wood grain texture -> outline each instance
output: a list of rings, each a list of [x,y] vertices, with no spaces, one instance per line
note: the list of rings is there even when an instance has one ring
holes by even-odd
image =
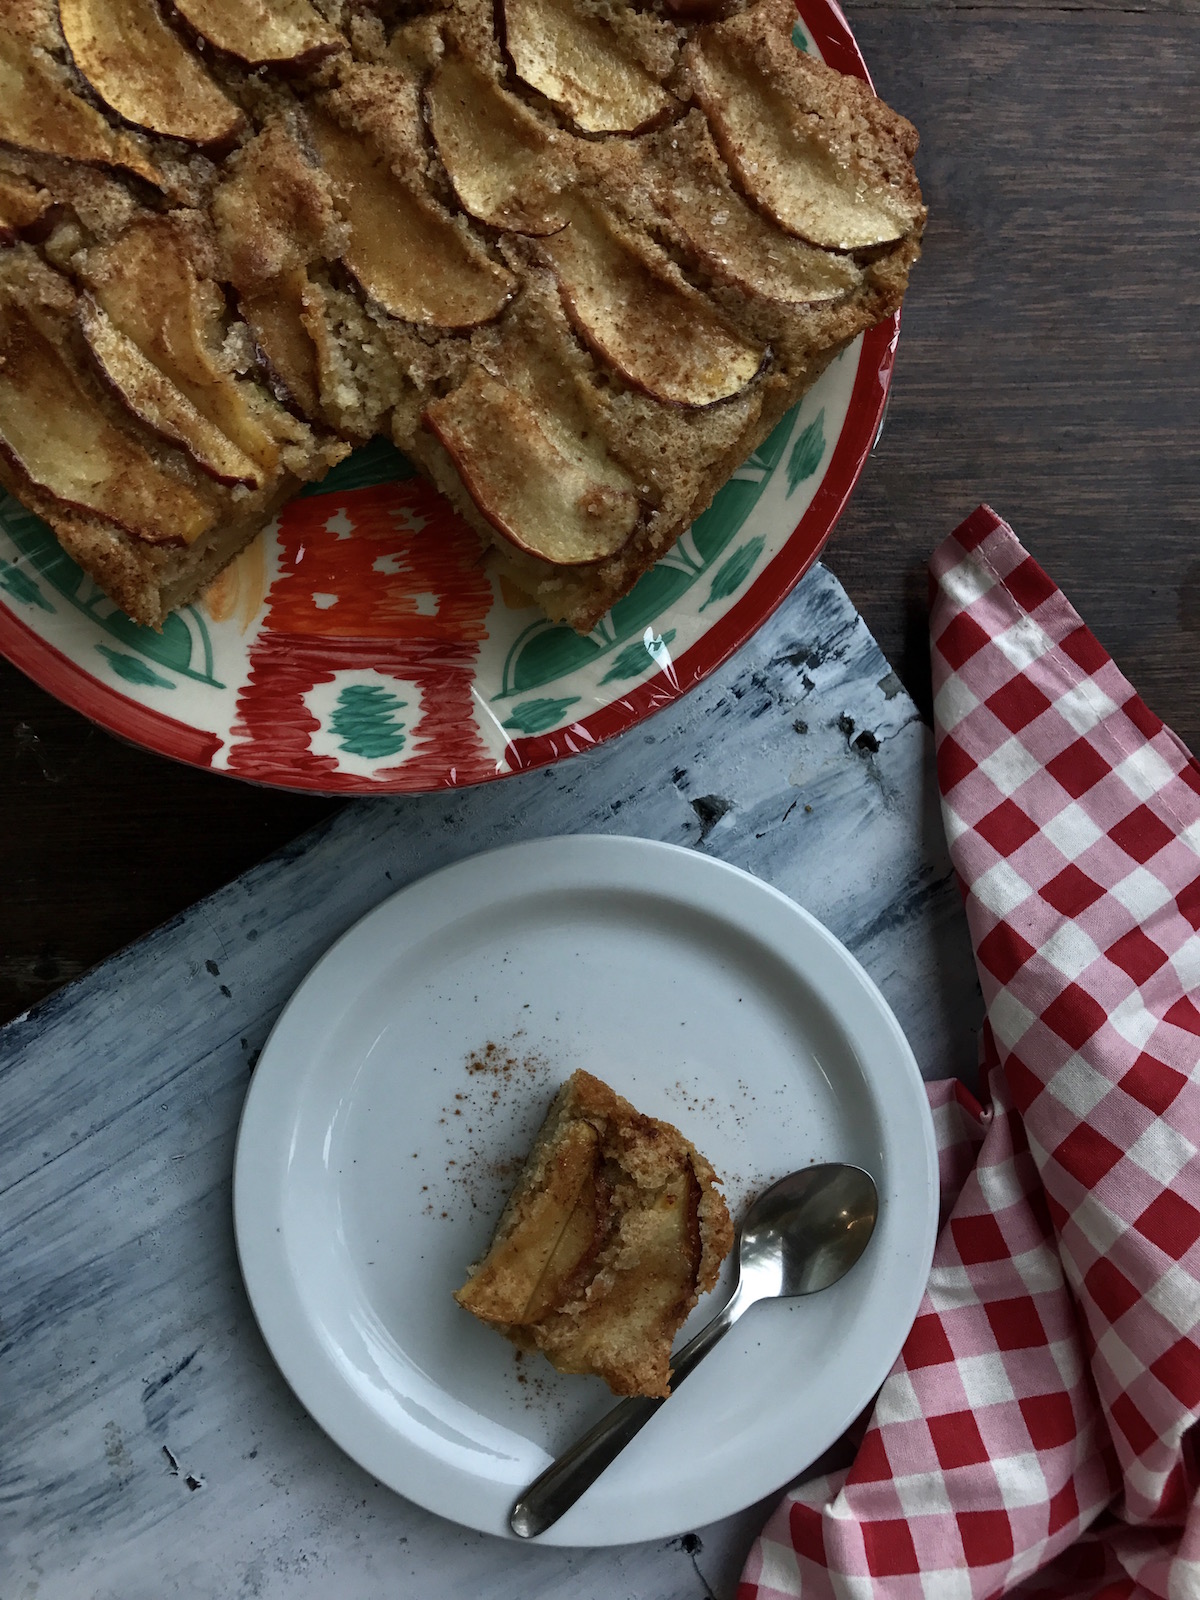
[[[256,863],[262,857],[337,808],[332,802],[257,788],[179,765],[120,741],[52,699],[9,664],[0,660],[0,997],[0,1021],[8,1019]]]
[[[990,502],[1059,584],[1150,705],[1193,749],[1200,745],[1200,683],[1194,670],[1200,641],[1200,280],[1195,257],[1200,215],[1200,12],[1194,4],[1129,9],[874,4],[855,5],[849,13],[880,92],[921,128],[918,166],[931,213],[923,259],[913,274],[885,432],[826,554],[924,712],[929,713],[925,564],[932,545],[980,501]]]
[[[982,1003],[938,814],[930,736],[835,579],[817,566],[757,639],[689,698],[613,744],[554,767],[462,793],[355,803],[310,835],[0,1033],[0,1280],[4,1471],[0,1524],[4,1600],[188,1600],[234,1594],[268,1600],[391,1600],[395,1595],[485,1596],[492,1600],[699,1600],[732,1597],[744,1554],[766,1515],[762,1505],[682,1540],[590,1551],[521,1546],[466,1532],[383,1489],[328,1442],[289,1392],[260,1339],[240,1283],[229,1218],[234,1132],[253,1063],[285,998],[335,937],[383,897],[430,870],[498,843],[572,832],[624,833],[687,845],[751,870],[801,902],[848,944],[891,1002],[926,1077],[971,1071]]]
[[[982,499],[992,503],[1056,579],[1149,703],[1194,748],[1200,747],[1200,444],[1200,286],[1195,249],[1200,220],[1200,9],[1195,0],[1055,5],[1039,0],[849,0],[847,10],[881,93],[921,128],[919,167],[932,212],[924,258],[913,275],[885,434],[830,545],[827,557],[925,713],[929,713],[925,564],[933,545]],[[10,1016],[218,884],[328,809],[321,802],[252,790],[127,750],[0,665],[0,1016]]]

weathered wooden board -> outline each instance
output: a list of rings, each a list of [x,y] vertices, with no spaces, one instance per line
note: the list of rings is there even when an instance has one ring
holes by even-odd
[[[0,1589],[3,1600],[206,1600],[216,1595],[361,1600],[416,1594],[657,1600],[732,1593],[743,1554],[764,1513],[756,1508],[682,1542],[590,1552],[519,1547],[461,1530],[382,1489],[329,1443],[290,1395],[258,1335],[239,1279],[230,1224],[230,1175],[236,1123],[253,1064],[280,1006],[319,954],[371,905],[432,868],[507,840],[580,832],[628,833],[690,845],[752,870],[808,907],[854,950],[892,1002],[927,1077],[972,1070],[978,995],[960,905],[941,837],[928,732],[836,580],[818,566],[757,638],[698,692],[612,744],[559,766],[463,793],[356,804],[0,1032]]]

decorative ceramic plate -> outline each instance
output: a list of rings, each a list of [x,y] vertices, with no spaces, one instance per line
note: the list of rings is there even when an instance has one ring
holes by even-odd
[[[722,1174],[733,1215],[766,1183],[812,1162],[850,1160],[875,1176],[882,1202],[875,1236],[852,1272],[823,1294],[753,1308],[545,1541],[595,1545],[670,1537],[735,1512],[784,1485],[823,1452],[867,1404],[894,1361],[920,1303],[933,1250],[938,1198],[934,1132],[920,1076],[901,1029],[877,989],[846,949],[794,902],[743,871],[681,847],[628,838],[589,836],[522,843],[451,865],[390,898],[349,931],[315,967],[283,1012],[256,1067],[241,1120],[233,1175],[238,1254],[256,1317],[282,1373],[319,1425],[374,1477],[430,1509],[466,1525],[505,1536],[511,1502],[550,1461],[614,1402],[599,1379],[560,1376],[540,1357],[523,1357],[451,1299],[489,1239],[507,1190],[557,1087],[578,1066],[600,1075],[642,1110],[678,1125]],[[696,1331],[728,1294],[730,1273],[695,1310],[681,1337]]]
[[[130,623],[62,551],[45,525],[0,490],[0,652],[52,694],[121,736],[171,757],[266,784],[325,792],[413,792],[479,782],[552,761],[621,732],[679,696],[714,670],[761,625],[814,561],[837,520],[879,429],[894,357],[898,316],[872,330],[848,348],[725,486],[687,534],[585,638],[550,621],[480,567],[478,538],[394,449],[377,439],[287,506],[269,530],[229,568],[199,602],[171,616],[160,634]],[[845,72],[868,77],[854,41],[834,0],[801,0],[794,41]]]

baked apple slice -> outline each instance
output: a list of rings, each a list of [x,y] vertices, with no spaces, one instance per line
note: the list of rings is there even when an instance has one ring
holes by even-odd
[[[142,353],[129,337],[116,329],[111,320],[88,294],[81,298],[79,316],[86,341],[102,375],[138,419],[168,441],[184,448],[205,474],[226,485],[244,484],[255,489],[261,486],[262,474],[254,462],[206,418],[184,394]]]
[[[52,340],[27,308],[0,298],[0,450],[34,484],[66,508],[89,511],[149,544],[190,544],[214,524],[215,514],[186,484],[162,470],[134,436],[110,422],[87,375],[70,360],[65,339]]]
[[[792,309],[841,299],[862,281],[862,270],[850,256],[819,249],[785,233],[755,210],[732,184],[700,114],[696,112],[672,128],[669,146],[664,135],[650,163],[655,200],[714,278],[745,292]]]
[[[708,297],[688,283],[664,251],[643,238],[635,240],[618,229],[611,219],[584,199],[570,201],[568,224],[561,232],[541,242],[540,248],[558,279],[563,306],[573,327],[594,352],[633,386],[662,401],[687,406],[705,406],[733,396],[746,387],[761,369],[768,353],[762,344],[748,340],[727,323]]]
[[[621,486],[616,468],[602,480],[581,460],[571,458],[549,438],[535,411],[514,389],[474,366],[461,386],[428,406],[422,419],[448,452],[468,493],[489,524],[512,545],[551,564],[572,566],[597,562],[621,549],[637,526],[640,505],[631,485]]]
[[[599,1135],[582,1117],[556,1132],[552,1159],[545,1162],[544,1182],[524,1194],[519,1224],[510,1232],[498,1230],[489,1252],[454,1298],[480,1320],[512,1327],[536,1323],[550,1309],[595,1246],[598,1232],[597,1170],[600,1165]]]
[[[179,234],[167,217],[137,222],[112,243],[89,252],[84,271],[96,303],[113,324],[203,416],[266,475],[274,471],[279,461],[279,446],[255,413],[249,386],[218,365],[213,351],[220,346],[224,298],[217,286],[198,279]]]
[[[566,113],[579,129],[587,133],[639,132],[668,115],[677,102],[648,70],[629,54],[613,31],[600,18],[581,13],[567,0],[503,0],[505,47],[519,77]]]
[[[365,291],[390,314],[408,322],[449,330],[467,329],[495,319],[514,292],[518,282],[430,196],[395,177],[385,157],[322,113],[311,113],[309,121],[321,161],[341,192],[351,239],[341,258]]]
[[[426,90],[426,116],[440,157],[461,204],[469,214],[493,226],[535,236],[556,232],[565,221],[555,204],[557,194],[555,141],[564,141],[565,135],[551,133],[517,98],[503,89],[489,73],[467,57],[454,54],[442,58]]]
[[[223,93],[198,60],[163,19],[156,0],[58,0],[62,29],[77,68],[101,99],[126,120],[154,132],[208,148],[229,145],[245,121],[241,112]]]
[[[307,0],[174,0],[175,9],[187,24],[211,44],[252,68],[271,66],[299,71],[306,71],[326,57],[346,49],[346,41]]]
[[[130,134],[111,128],[100,112],[71,92],[50,62],[25,39],[0,27],[0,141],[32,153],[45,154],[95,165],[118,168],[131,173],[161,189],[163,178]]]
[[[722,34],[722,24],[688,46],[684,58],[692,78],[697,99],[708,120],[721,153],[742,190],[785,231],[822,248],[855,251],[894,243],[919,224],[923,211],[905,193],[888,185],[881,175],[855,160],[849,148],[835,150],[827,131],[818,75],[828,71],[784,43],[795,64],[786,94],[778,81],[779,63],[756,61],[736,34],[728,38]]]
[[[261,291],[241,298],[239,308],[272,379],[272,385],[280,390],[277,398],[296,406],[308,417],[319,413],[320,403],[317,351],[304,322],[304,295],[308,280],[303,267],[283,274]]]

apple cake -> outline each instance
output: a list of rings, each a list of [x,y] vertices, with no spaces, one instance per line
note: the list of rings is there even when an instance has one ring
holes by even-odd
[[[492,1243],[454,1298],[478,1318],[501,1331],[522,1350],[541,1350],[560,1372],[599,1375],[619,1395],[666,1396],[669,1392],[671,1344],[700,1294],[710,1292],[734,1237],[729,1215],[711,1166],[673,1125],[644,1115],[594,1076],[579,1070],[559,1090],[498,1223]]]
[[[194,0],[7,0],[0,13],[0,481],[51,526],[64,547],[129,616],[151,626],[196,595],[296,491],[375,433],[390,436],[472,523],[499,571],[554,618],[586,631],[664,552],[840,350],[899,306],[924,223],[912,127],[866,88],[793,48],[791,0]]]

